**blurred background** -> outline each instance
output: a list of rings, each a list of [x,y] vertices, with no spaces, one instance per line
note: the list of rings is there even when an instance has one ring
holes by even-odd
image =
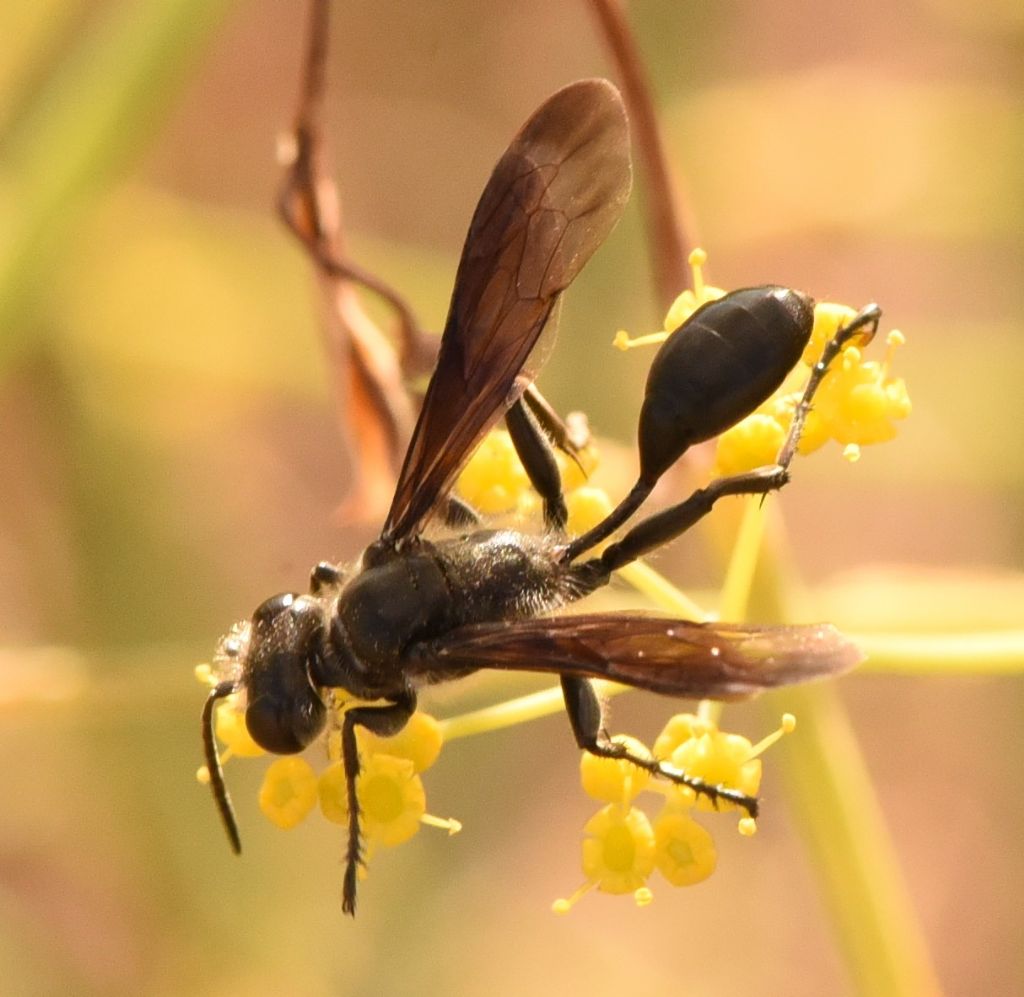
[[[352,475],[339,431],[309,264],[274,218],[276,140],[293,116],[305,22],[302,5],[218,0],[8,0],[0,11],[0,644],[0,976],[8,993],[466,993],[579,992],[812,994],[854,992],[783,789],[767,765],[768,816],[753,842],[720,828],[720,871],[694,890],[657,889],[652,907],[594,894],[561,920],[548,907],[578,884],[579,829],[594,808],[577,788],[577,756],[564,717],[452,745],[427,777],[428,809],[465,823],[456,839],[426,830],[403,848],[376,857],[354,924],[340,914],[342,835],[316,819],[286,836],[265,822],[254,803],[263,762],[228,766],[247,852],[231,858],[206,790],[195,783],[203,691],[191,674],[228,626],[273,592],[302,587],[313,562],[356,557],[374,528],[340,524],[337,511]],[[673,165],[715,285],[783,284],[857,306],[876,299],[910,341],[895,360],[916,406],[896,441],[848,465],[834,449],[799,464],[783,505],[796,561],[823,614],[853,631],[1018,626],[1024,554],[1020,447],[1024,238],[1024,10],[1017,0],[719,3],[637,0],[628,13],[650,74]],[[334,5],[328,130],[354,258],[401,290],[427,328],[441,327],[462,237],[488,171],[524,117],[563,83],[613,71],[586,4],[383,1]],[[911,677],[870,673],[841,684],[941,983],[952,994],[1022,990],[1019,736],[1024,695],[1019,677]],[[611,351],[614,330],[649,331],[661,325],[643,235],[642,192],[565,302],[558,345],[540,384],[561,411],[580,407],[626,465],[649,355]],[[660,556],[657,566],[680,582],[713,592],[722,573],[699,536]],[[654,696],[618,699],[614,727],[651,738],[672,708]],[[484,682],[436,693],[426,705],[442,716],[531,687]],[[765,715],[739,706],[728,722],[757,740]],[[797,734],[775,752],[799,751]]]

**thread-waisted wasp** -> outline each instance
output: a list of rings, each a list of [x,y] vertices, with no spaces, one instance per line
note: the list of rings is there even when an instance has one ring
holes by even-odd
[[[779,387],[806,347],[814,321],[814,303],[803,293],[772,285],[735,291],[700,308],[664,342],[652,363],[639,422],[640,478],[621,504],[597,527],[574,540],[565,535],[566,508],[551,445],[552,421],[531,388],[539,340],[561,294],[613,229],[632,187],[628,127],[620,95],[606,80],[584,80],[561,89],[534,112],[497,163],[476,208],[464,246],[439,353],[381,534],[350,572],[325,562],[314,567],[308,593],[274,595],[220,643],[221,675],[203,710],[204,747],[213,793],[234,851],[240,852],[239,834],[217,755],[212,721],[217,700],[244,691],[246,728],[262,748],[282,755],[303,751],[329,723],[329,690],[341,689],[364,703],[346,709],[340,721],[349,818],[343,909],[354,914],[361,852],[356,727],[387,737],[402,729],[415,709],[418,686],[465,676],[483,667],[559,673],[572,730],[580,747],[598,756],[625,759],[654,774],[756,814],[757,800],[727,787],[713,786],[609,739],[592,679],[603,678],[673,696],[726,699],[843,670],[859,660],[859,651],[830,625],[769,626],[706,624],[624,612],[551,615],[607,583],[613,572],[685,532],[726,495],[765,495],[783,486],[811,401],[830,363],[855,334],[868,339],[880,320],[877,305],[864,309],[830,340],[811,376],[776,464],[714,480],[688,498],[635,524],[597,555],[593,550],[632,517],[664,472],[692,445],[715,436],[752,412]],[[453,479],[492,424],[502,415],[531,483],[543,499],[546,531],[541,535],[483,528],[474,512],[449,494]],[[435,512],[448,528],[428,538],[424,529]]]

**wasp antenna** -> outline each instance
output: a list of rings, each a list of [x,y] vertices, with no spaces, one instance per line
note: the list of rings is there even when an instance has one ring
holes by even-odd
[[[236,682],[225,680],[212,689],[205,703],[202,715],[202,731],[205,759],[211,787],[218,810],[232,849],[235,854],[241,854],[241,844],[239,830],[231,801],[224,778],[214,731],[214,711],[217,701],[231,695],[236,689]]]

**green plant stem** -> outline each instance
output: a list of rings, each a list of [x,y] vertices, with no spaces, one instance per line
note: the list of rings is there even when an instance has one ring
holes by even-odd
[[[796,823],[812,855],[822,894],[831,915],[837,941],[845,956],[859,993],[918,997],[941,992],[925,940],[904,881],[898,858],[861,752],[835,684],[791,688],[785,692],[785,708],[798,716],[797,734],[789,750],[778,753]],[[793,571],[782,571],[784,537],[780,524],[761,545],[759,563],[749,598],[751,617],[763,621],[792,619],[791,604],[799,602]],[[754,541],[753,532],[744,531],[744,542]],[[775,715],[778,705],[764,709]]]
[[[813,865],[833,921],[836,936],[853,975],[858,993],[920,997],[941,992],[888,829],[857,741],[835,684],[787,689],[784,705],[798,717],[798,727],[789,750],[781,753],[789,798],[799,827],[814,860]]]
[[[556,686],[451,718],[440,722],[443,736],[445,742],[489,732],[557,713],[565,708],[560,687]]]
[[[849,633],[851,637],[868,655],[860,670],[909,675],[942,675],[1019,674],[1024,671],[1024,630],[1007,630],[963,633],[915,634],[866,634]]]
[[[30,323],[24,321],[27,304],[51,288],[54,268],[81,209],[104,188],[147,143],[179,87],[231,5],[231,0],[124,0],[90,19],[76,44],[21,117],[17,127],[5,139],[4,163],[0,176],[0,215],[4,220],[0,246],[0,358],[24,344]]]

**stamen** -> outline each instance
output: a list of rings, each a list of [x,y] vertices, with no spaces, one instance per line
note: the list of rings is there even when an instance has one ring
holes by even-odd
[[[659,344],[665,341],[668,334],[664,332],[654,333],[635,337],[631,337],[626,330],[619,330],[613,339],[612,346],[622,351],[627,351],[633,348]]]
[[[755,745],[752,746],[748,755],[748,761],[757,757],[787,734],[792,733],[796,726],[796,717],[792,714],[786,713],[782,716],[779,728],[765,737]]]
[[[882,361],[882,380],[888,377],[891,365],[893,361],[896,349],[906,343],[906,337],[898,329],[893,329],[886,336],[887,349]]]
[[[593,882],[589,881],[583,884],[568,898],[561,898],[556,900],[552,905],[552,912],[559,915],[567,914],[576,903],[597,884]]]
[[[691,268],[693,277],[693,292],[698,301],[702,300],[704,294],[705,286],[702,269],[707,261],[707,252],[700,248],[696,248],[689,254],[688,261]]]
[[[442,818],[429,814],[424,814],[419,817],[421,823],[425,825],[435,827],[447,831],[450,836],[457,834],[462,830],[463,825],[459,820],[452,818]]]

